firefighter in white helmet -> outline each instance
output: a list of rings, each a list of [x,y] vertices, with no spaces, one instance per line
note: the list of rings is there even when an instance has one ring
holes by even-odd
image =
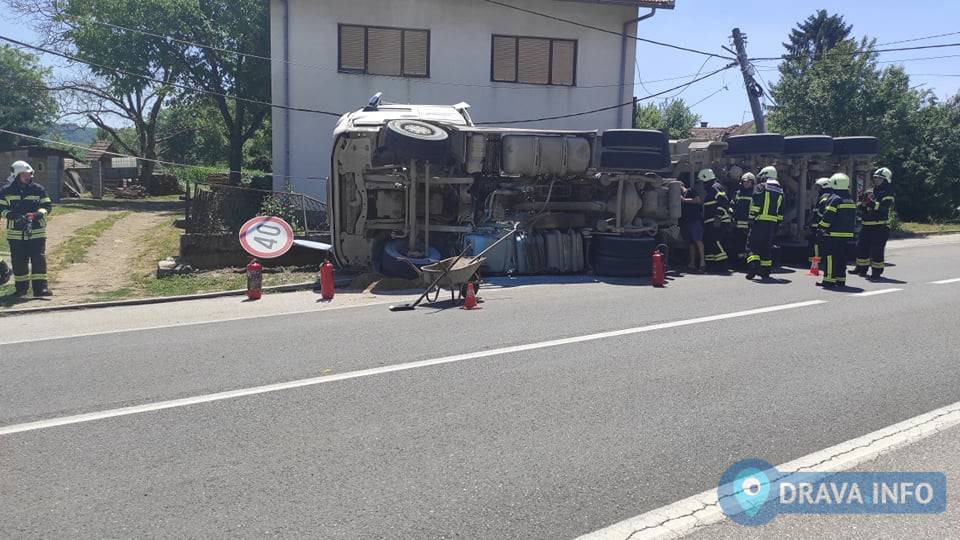
[[[828,288],[843,288],[846,283],[847,243],[853,240],[855,235],[856,219],[856,205],[852,198],[850,190],[851,180],[846,174],[836,173],[830,179],[830,188],[832,193],[826,202],[823,216],[818,225],[822,232],[823,238],[822,251],[824,259],[823,268],[823,280],[816,285]]]
[[[0,192],[0,216],[6,219],[6,234],[10,247],[15,285],[15,296],[25,296],[32,284],[34,297],[52,296],[48,287],[45,249],[46,241],[46,216],[52,209],[52,202],[43,187],[33,182],[34,171],[30,165],[23,161],[17,161],[11,167],[12,183]]]
[[[769,278],[773,265],[773,245],[779,225],[783,219],[781,208],[784,196],[783,190],[777,179],[778,175],[776,168],[771,165],[762,169],[758,175],[758,180],[761,184],[756,187],[750,209],[751,227],[748,239],[749,254],[747,260],[748,267],[746,277],[750,281],[758,274],[764,279]]]
[[[881,277],[885,268],[885,247],[889,237],[890,223],[895,202],[892,186],[893,173],[889,168],[883,167],[876,170],[873,175],[874,187],[872,191],[867,191],[860,200],[858,207],[862,221],[862,227],[857,247],[855,275],[866,276],[868,265],[871,271],[871,279],[877,279]]]
[[[823,241],[822,232],[819,227],[819,223],[823,218],[827,203],[833,192],[831,188],[832,183],[829,178],[824,177],[818,179],[815,183],[818,189],[819,197],[813,212],[813,218],[810,226],[812,230],[813,252],[813,256],[822,261],[822,249]]]

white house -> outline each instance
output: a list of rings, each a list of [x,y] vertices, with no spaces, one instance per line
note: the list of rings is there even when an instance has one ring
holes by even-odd
[[[382,92],[384,101],[399,103],[442,104],[469,103],[474,122],[517,120],[567,114],[630,102],[634,83],[636,42],[619,34],[637,34],[638,21],[653,15],[660,8],[673,9],[673,0],[500,0],[496,2],[606,30],[610,33],[518,10],[484,0],[271,0],[272,78],[273,103],[289,107],[343,113],[361,108],[376,92]],[[325,177],[329,175],[332,132],[338,118],[310,112],[273,108],[273,142],[275,185],[278,189],[289,179],[295,191],[325,197]],[[630,126],[631,106],[571,118],[525,124],[524,126],[563,129],[606,129]],[[651,8],[641,16],[638,8]]]

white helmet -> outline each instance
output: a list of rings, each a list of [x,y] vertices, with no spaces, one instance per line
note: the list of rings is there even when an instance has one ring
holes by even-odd
[[[746,181],[748,181],[752,183],[756,183],[756,177],[753,173],[749,172],[746,173],[741,176],[741,182]]]
[[[817,179],[815,183],[818,187],[825,189],[829,189],[830,187],[831,182],[830,178],[824,177]]]
[[[893,179],[893,174],[891,170],[887,167],[883,167],[876,170],[873,174],[873,178],[877,178],[882,179],[891,184]]]
[[[767,166],[762,169],[759,173],[758,178],[762,181],[769,179],[778,180],[778,172],[775,166]]]
[[[18,178],[20,174],[27,172],[28,173],[33,174],[34,172],[33,168],[27,162],[23,161],[15,161],[11,166],[11,174],[16,178]]]
[[[851,181],[849,177],[845,174],[841,173],[835,173],[830,179],[831,184],[831,188],[838,191],[850,190]]]
[[[705,168],[698,173],[697,180],[703,182],[712,181],[717,179],[713,170],[709,168]]]

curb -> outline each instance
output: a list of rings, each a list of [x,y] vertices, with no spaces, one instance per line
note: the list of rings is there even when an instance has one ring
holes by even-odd
[[[241,296],[246,294],[246,289],[225,291],[178,296],[149,298],[90,303],[16,309],[8,310],[0,310],[0,318],[53,312],[86,310],[93,309],[147,305],[217,298],[233,296]],[[317,285],[315,281],[310,283],[293,284],[267,287],[263,288],[264,293],[281,293],[315,289]],[[348,286],[353,279],[335,280],[335,284],[338,288]]]

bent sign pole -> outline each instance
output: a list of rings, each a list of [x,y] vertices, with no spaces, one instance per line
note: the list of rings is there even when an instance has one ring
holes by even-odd
[[[293,245],[294,237],[292,227],[281,218],[272,216],[262,216],[253,218],[244,224],[239,233],[239,238],[241,245],[247,253],[257,258],[268,259],[280,257],[289,251]]]

